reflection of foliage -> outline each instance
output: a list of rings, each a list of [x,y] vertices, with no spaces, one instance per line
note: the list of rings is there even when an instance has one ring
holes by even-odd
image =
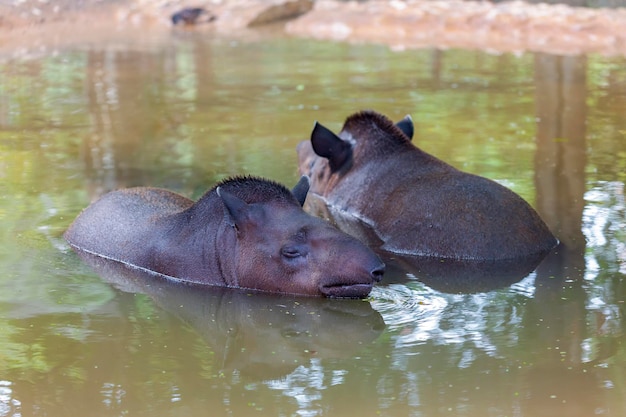
[[[524,403],[576,380],[586,384],[566,398],[572,403],[583,393],[594,399],[603,380],[612,382],[617,397],[626,391],[626,375],[621,371],[626,355],[622,340],[626,330],[624,271],[626,248],[623,187],[626,177],[626,139],[624,59],[594,56],[588,58],[587,176],[589,185],[584,223],[588,244],[584,280],[566,279],[563,270],[535,286],[531,277],[512,289],[470,296],[431,294],[416,282],[403,286],[413,299],[425,299],[410,312],[397,308],[385,318],[391,324],[382,337],[349,360],[312,358],[279,382],[248,382],[240,375],[219,373],[221,360],[194,331],[156,306],[147,296],[116,293],[74,258],[59,236],[72,219],[93,198],[111,188],[136,184],[164,186],[196,197],[220,178],[237,173],[261,174],[293,185],[296,177],[295,144],[307,138],[314,118],[336,130],[349,113],[371,107],[398,120],[409,112],[416,122],[416,144],[462,169],[503,181],[532,202],[535,138],[532,56],[490,55],[466,51],[390,51],[384,47],[283,40],[251,43],[182,42],[173,49],[86,51],[28,61],[0,63],[0,272],[0,371],[18,399],[51,415],[185,414],[185,407],[212,410],[218,405],[234,414],[261,409],[264,415],[295,415],[301,410],[336,415],[405,415],[409,407],[485,415],[522,413],[533,406]],[[434,310],[409,322],[429,305]],[[553,384],[542,393],[541,379]]]
[[[588,124],[589,161],[586,170],[594,181],[616,181],[626,182],[626,121],[622,115],[626,106],[626,76],[623,71],[624,59],[615,58],[611,60],[590,60],[590,66],[589,77],[594,88],[590,88],[587,101],[594,111]]]
[[[595,320],[590,321],[595,324],[595,337],[587,341],[588,349],[601,359],[621,362],[626,359],[626,350],[621,342],[615,339],[615,335],[626,335],[625,306],[626,288],[623,282],[626,271],[626,205],[624,197],[624,183],[614,182],[601,182],[590,188],[586,195],[587,204],[584,215],[584,230],[587,240],[587,280],[594,283],[587,288],[589,300],[587,308]]]
[[[43,363],[33,360],[34,356],[42,357],[33,353],[33,351],[41,350],[41,346],[30,346],[14,340],[19,332],[18,328],[3,320],[1,326],[3,333],[3,339],[0,343],[0,368],[3,372],[7,372],[12,369],[18,369],[25,371],[32,369],[44,373],[48,371],[50,367],[47,363]]]
[[[605,273],[615,273],[620,271],[621,267],[626,260],[626,217],[625,188],[624,183],[613,181],[615,182],[602,182],[591,188],[585,196],[588,203],[584,213],[584,230],[587,240],[587,246],[589,250],[589,257],[597,263],[597,268],[593,268],[596,274],[601,271]]]

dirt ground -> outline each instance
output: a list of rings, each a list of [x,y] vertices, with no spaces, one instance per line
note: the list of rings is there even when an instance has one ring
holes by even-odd
[[[607,55],[626,55],[626,8],[608,9],[590,9],[562,5],[530,4],[519,1],[501,2],[450,0],[380,0],[358,1],[316,0],[311,10],[297,18],[291,19],[282,26],[289,35],[346,41],[382,43],[398,49],[429,47],[456,47],[503,52],[537,51],[562,54],[599,53]],[[183,7],[203,6],[218,16],[215,22],[184,30],[208,30],[231,35],[247,30],[251,14],[270,3],[285,3],[310,0],[79,0],[0,0],[0,56],[12,56],[42,51],[54,46],[92,39],[96,41],[116,36],[123,37],[133,32],[166,32],[171,30],[170,14]]]

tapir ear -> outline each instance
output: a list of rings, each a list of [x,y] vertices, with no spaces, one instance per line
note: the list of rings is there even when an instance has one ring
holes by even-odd
[[[292,193],[296,198],[301,206],[303,206],[306,199],[307,194],[310,187],[310,181],[309,176],[303,175],[295,186],[292,190]]]
[[[250,221],[250,213],[249,206],[246,202],[232,194],[217,187],[216,192],[221,199],[226,209],[226,213],[231,225],[232,226],[239,230]]]
[[[337,171],[350,159],[352,152],[352,148],[351,144],[345,141],[340,138],[327,128],[316,121],[311,136],[311,141],[314,152],[320,156],[328,159],[332,171]]]
[[[414,133],[414,127],[412,119],[410,115],[406,115],[403,119],[399,121],[396,125],[409,139],[410,141],[413,137]]]

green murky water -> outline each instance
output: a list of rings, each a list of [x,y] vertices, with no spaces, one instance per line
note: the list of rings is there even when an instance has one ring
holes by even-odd
[[[63,50],[29,59],[4,59],[0,64],[0,416],[270,416],[622,416],[626,414],[626,281],[626,58],[491,55],[466,51],[425,51],[392,52],[381,46],[357,46],[276,38],[254,43],[189,35],[148,43],[121,43]],[[146,286],[119,276],[116,286],[104,281],[71,252],[60,235],[80,210],[104,192],[120,187],[143,185],[165,187],[195,198],[222,178],[241,172],[264,176],[292,185],[297,181],[295,145],[307,137],[315,119],[336,131],[350,113],[369,107],[397,119],[410,112],[416,124],[416,142],[427,151],[460,168],[503,182],[533,204],[567,247],[522,280],[504,288],[470,294],[446,294],[399,272],[373,291],[370,301],[323,300],[249,295],[234,291],[192,291],[163,284]]]

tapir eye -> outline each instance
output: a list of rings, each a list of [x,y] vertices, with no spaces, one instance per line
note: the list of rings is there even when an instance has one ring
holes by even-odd
[[[299,248],[294,246],[286,246],[288,247],[283,247],[281,250],[281,255],[286,258],[290,259],[294,259],[304,255],[303,254]]]

